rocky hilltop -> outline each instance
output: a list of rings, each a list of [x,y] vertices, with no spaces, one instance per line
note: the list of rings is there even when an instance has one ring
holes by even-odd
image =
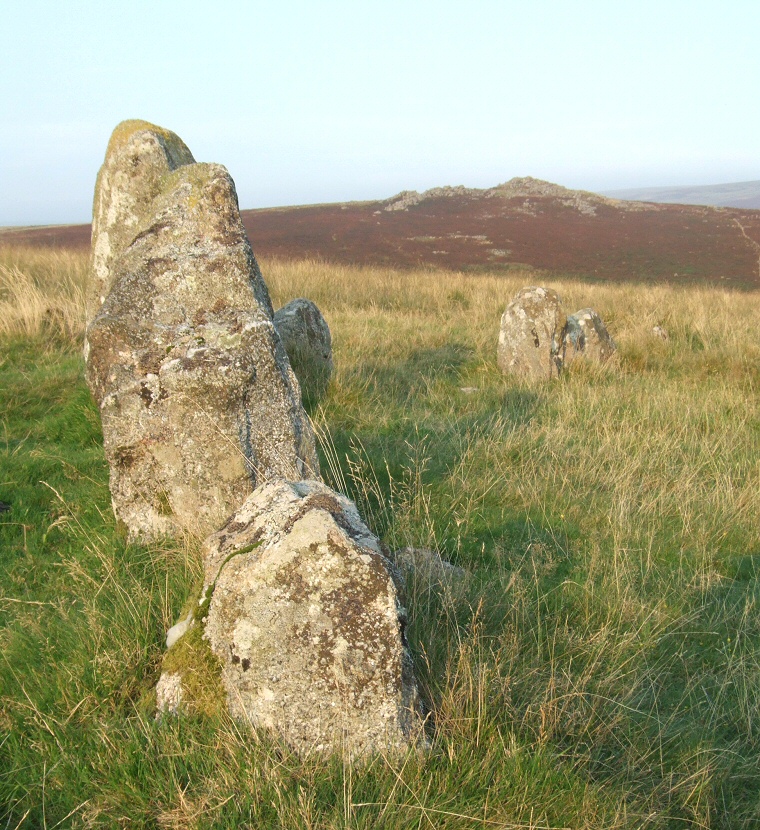
[[[760,211],[622,201],[524,176],[490,188],[440,187],[423,192],[405,191],[382,201],[243,211],[244,224],[263,256],[316,257],[335,262],[410,267],[430,266],[466,270],[506,270],[518,267],[617,281],[635,280],[684,282],[705,281],[744,287],[760,287]]]

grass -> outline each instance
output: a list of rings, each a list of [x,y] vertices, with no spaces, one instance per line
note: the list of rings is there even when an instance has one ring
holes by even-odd
[[[156,722],[147,702],[160,670],[165,632],[176,621],[200,575],[197,540],[150,546],[127,545],[111,515],[98,415],[81,376],[83,256],[6,248],[0,256],[0,500],[12,505],[0,518],[0,827],[560,828],[752,828],[760,825],[760,582],[760,382],[759,295],[718,289],[584,283],[529,273],[500,276],[346,268],[315,262],[261,262],[276,307],[299,295],[315,300],[332,328],[336,373],[322,404],[313,410],[326,481],[355,499],[364,517],[389,546],[428,545],[469,571],[464,581],[441,584],[422,578],[409,584],[410,632],[420,685],[431,706],[431,751],[349,767],[340,757],[299,759],[278,741],[217,714]],[[557,289],[569,310],[596,307],[619,345],[618,359],[607,367],[578,367],[554,384],[530,385],[502,377],[494,367],[499,315],[517,288],[538,282]],[[48,323],[47,308],[60,308],[66,324]],[[669,330],[667,342],[651,334],[656,323]]]

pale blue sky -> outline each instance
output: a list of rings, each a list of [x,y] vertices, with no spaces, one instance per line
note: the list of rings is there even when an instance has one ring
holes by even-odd
[[[304,2],[164,1],[4,0],[0,57],[0,225],[89,221],[94,179],[113,127],[124,118],[142,118],[176,131],[198,160],[224,163],[235,178],[242,208],[387,197],[403,189],[423,189],[444,184],[487,187],[523,174],[591,190],[654,185],[701,184],[760,179],[760,109],[758,105],[760,4],[754,0],[630,0],[417,2]]]

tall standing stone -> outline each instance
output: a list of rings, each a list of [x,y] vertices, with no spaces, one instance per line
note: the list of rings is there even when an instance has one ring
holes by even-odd
[[[301,406],[298,384],[273,324],[271,300],[242,225],[233,181],[222,165],[172,162],[192,158],[177,136],[142,122],[126,122],[118,127],[97,183],[95,205],[111,205],[93,235],[107,233],[109,255],[100,262],[93,281],[108,291],[88,327],[86,338],[86,376],[101,413],[114,510],[133,538],[148,539],[186,529],[203,535],[220,526],[261,480],[319,476],[312,428]],[[133,217],[111,226],[109,218],[118,215]],[[131,168],[147,171],[144,176],[129,176]],[[143,161],[139,148],[146,148],[147,159]]]
[[[497,353],[497,365],[504,374],[511,374],[525,379],[546,380],[558,376],[562,368],[561,352],[566,322],[566,316],[559,297],[555,291],[541,287],[527,287],[520,290],[508,304],[501,321]]]

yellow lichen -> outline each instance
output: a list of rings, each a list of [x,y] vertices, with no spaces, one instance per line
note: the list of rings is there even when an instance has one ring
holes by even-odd
[[[139,119],[131,119],[120,122],[113,131],[109,140],[106,157],[127,143],[135,133],[142,131],[151,131],[161,136],[168,145],[173,145],[180,151],[190,154],[189,150],[180,137],[172,131]]]

